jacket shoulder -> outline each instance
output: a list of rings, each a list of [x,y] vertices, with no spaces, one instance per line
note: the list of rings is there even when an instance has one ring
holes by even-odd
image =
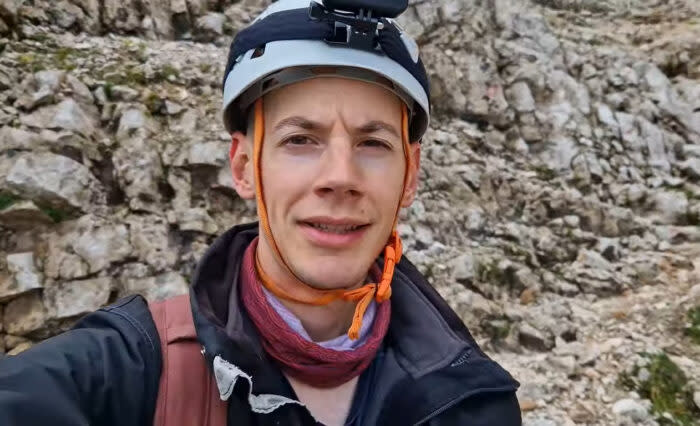
[[[461,425],[484,426],[496,425],[503,426],[522,426],[521,412],[515,391],[509,392],[502,392],[484,393],[465,399],[460,403],[452,408],[447,410],[434,421],[430,425],[441,426],[453,426]]]
[[[139,296],[130,296],[84,317],[71,330],[53,337],[14,357],[6,357],[0,361],[0,424],[44,424],[65,425],[88,424],[115,425],[119,424],[150,425],[152,421],[161,369],[161,350],[157,332],[145,300]]]
[[[104,307],[93,313],[85,317],[77,323],[74,329],[87,328],[99,328],[106,319],[105,325],[123,330],[127,333],[125,336],[128,340],[141,340],[147,344],[147,348],[155,355],[160,355],[159,335],[149,306],[145,299],[139,295],[134,295],[123,298],[108,306]]]

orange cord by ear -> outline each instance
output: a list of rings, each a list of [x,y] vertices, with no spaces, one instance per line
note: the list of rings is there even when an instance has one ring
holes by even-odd
[[[281,262],[298,284],[297,294],[291,294],[277,285],[264,271],[256,254],[256,270],[265,288],[279,298],[308,305],[323,306],[336,300],[357,301],[352,323],[348,331],[349,338],[353,340],[358,339],[365,311],[374,297],[379,304],[389,299],[391,295],[391,282],[393,277],[395,266],[400,260],[402,253],[402,242],[396,230],[400,206],[400,202],[397,209],[390,237],[384,251],[384,266],[382,275],[379,283],[370,283],[353,290],[322,290],[313,288],[302,282],[293,272],[282,255],[272,234],[265,204],[262,177],[261,155],[264,136],[263,113],[262,97],[255,102],[254,149],[253,156],[256,187],[256,200],[262,229],[271,247],[276,258]],[[408,134],[408,114],[406,106],[402,104],[402,141],[406,167],[403,184],[402,196],[407,187],[411,162],[411,155]]]

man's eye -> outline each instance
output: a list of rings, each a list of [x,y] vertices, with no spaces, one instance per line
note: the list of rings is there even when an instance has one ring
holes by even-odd
[[[284,143],[288,145],[292,145],[299,146],[306,145],[312,142],[308,137],[304,136],[293,136],[287,139],[286,139]]]
[[[383,141],[370,139],[362,142],[361,145],[366,147],[391,149],[391,146],[387,143]]]

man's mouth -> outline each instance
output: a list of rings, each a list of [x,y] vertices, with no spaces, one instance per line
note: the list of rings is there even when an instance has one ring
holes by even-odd
[[[371,224],[365,221],[349,218],[315,217],[299,221],[304,234],[314,245],[330,248],[343,248],[352,246],[361,239]]]
[[[316,229],[326,232],[338,234],[346,234],[355,231],[369,225],[332,225],[324,223],[304,222],[305,224],[310,226]]]

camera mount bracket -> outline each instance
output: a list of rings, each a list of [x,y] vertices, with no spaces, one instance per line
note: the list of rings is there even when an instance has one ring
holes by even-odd
[[[330,44],[345,45],[350,47],[365,50],[372,51],[376,50],[378,44],[376,38],[378,30],[384,29],[384,24],[377,18],[373,16],[373,10],[361,8],[355,12],[344,12],[328,9],[319,3],[312,1],[309,10],[310,19],[332,22],[334,26],[332,35],[324,40]]]

